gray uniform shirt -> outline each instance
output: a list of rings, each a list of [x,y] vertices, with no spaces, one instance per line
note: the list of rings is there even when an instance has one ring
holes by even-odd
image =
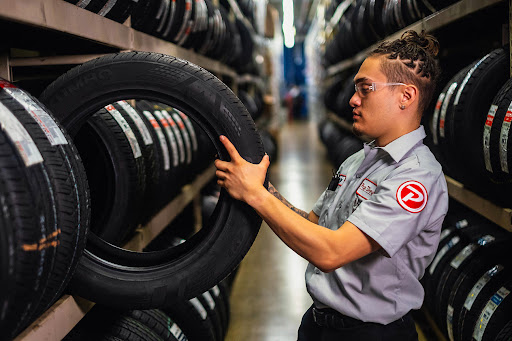
[[[377,242],[383,248],[329,273],[324,273],[309,263],[306,272],[306,286],[317,308],[330,307],[346,315],[363,321],[387,324],[401,317],[412,309],[419,309],[423,303],[424,291],[419,281],[433,258],[439,242],[441,226],[448,209],[448,198],[446,182],[440,165],[423,141],[426,133],[422,125],[414,131],[402,136],[383,147],[375,147],[373,143],[365,144],[363,149],[350,157],[340,166],[338,173],[340,180],[335,190],[326,189],[312,209],[319,217],[319,224],[335,231],[348,220]]]

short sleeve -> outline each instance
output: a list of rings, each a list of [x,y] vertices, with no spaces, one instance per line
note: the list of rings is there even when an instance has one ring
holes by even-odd
[[[386,179],[377,185],[375,192],[368,200],[364,200],[353,213],[349,216],[348,220],[377,242],[384,249],[390,258],[404,245],[417,236],[425,229],[432,230],[440,227],[448,209],[448,198],[446,182],[442,172],[432,173],[421,168],[415,168],[406,170]]]
[[[318,216],[320,216],[321,211],[324,204],[325,197],[328,190],[327,188],[321,195],[316,202],[313,207],[312,211]]]

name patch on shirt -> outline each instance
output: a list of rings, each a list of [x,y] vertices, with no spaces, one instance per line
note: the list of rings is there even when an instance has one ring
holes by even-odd
[[[377,184],[366,178],[365,178],[361,184],[356,192],[356,194],[362,198],[362,199],[367,200],[373,195],[377,187]]]
[[[401,207],[408,211],[412,213],[418,213],[422,211],[426,205],[428,198],[428,194],[426,189],[424,185],[417,181],[407,181],[400,185],[396,194],[397,201]]]

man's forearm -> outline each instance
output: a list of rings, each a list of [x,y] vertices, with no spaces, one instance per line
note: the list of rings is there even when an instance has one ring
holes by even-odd
[[[269,182],[268,190],[272,195],[278,199],[289,208],[293,211],[306,219],[309,219],[309,214],[306,212],[295,207],[282,196],[273,185]]]

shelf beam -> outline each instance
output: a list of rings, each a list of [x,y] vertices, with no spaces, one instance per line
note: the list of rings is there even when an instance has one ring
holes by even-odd
[[[26,330],[16,337],[13,341],[55,341],[62,340],[95,304],[82,298],[65,295],[60,299],[48,310],[35,321]]]
[[[447,176],[445,176],[447,182],[449,195],[456,200],[470,208],[508,231],[512,232],[512,209],[500,207],[490,201],[479,196],[466,188],[459,182]]]
[[[237,74],[233,69],[217,61],[183,48],[174,44],[136,30],[61,0],[0,0],[0,19],[17,22],[23,24],[49,30],[53,30],[98,43],[98,44],[112,47],[124,51],[148,51],[162,53],[178,57],[189,61],[213,72],[235,78]],[[37,59],[30,59],[31,65],[57,65],[49,64],[48,60],[55,62],[59,60],[64,64],[74,64],[78,56],[71,56],[69,60],[62,57],[58,59],[41,58],[45,64],[36,64]]]
[[[456,21],[467,15],[478,11],[504,1],[502,0],[462,0],[433,14],[385,38],[387,40],[394,40],[400,38],[405,31],[410,30],[420,31],[424,29],[426,32],[431,32]],[[361,63],[371,51],[377,47],[378,43],[377,43],[360,52],[351,58],[340,62],[332,66],[327,69],[327,75],[332,76],[340,72],[349,68],[354,67]]]
[[[137,229],[134,237],[123,247],[126,249],[140,252],[160,233],[165,229],[168,225],[189,203],[193,201],[203,187],[214,177],[216,169],[214,165],[211,165],[207,170],[202,173],[190,184],[183,187],[181,193],[157,214],[143,227]]]

